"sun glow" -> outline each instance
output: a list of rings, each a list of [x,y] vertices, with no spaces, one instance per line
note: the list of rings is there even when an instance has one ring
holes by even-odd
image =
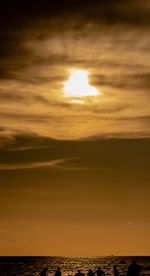
[[[69,80],[64,83],[64,88],[65,96],[68,97],[80,97],[91,96],[95,96],[99,94],[98,90],[90,85],[89,86],[89,82],[88,78],[89,72],[84,70],[73,70],[69,71],[71,72]]]

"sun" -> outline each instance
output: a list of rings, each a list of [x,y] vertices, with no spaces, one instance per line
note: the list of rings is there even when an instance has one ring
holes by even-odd
[[[89,80],[88,78],[89,72],[84,70],[70,70],[70,76],[69,80],[64,83],[64,93],[66,97],[80,97],[91,96],[95,96],[99,94],[99,91],[95,88],[93,86],[89,85]]]

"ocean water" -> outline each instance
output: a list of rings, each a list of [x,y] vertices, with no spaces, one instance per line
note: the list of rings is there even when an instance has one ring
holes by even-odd
[[[150,275],[150,257],[116,257],[113,256],[109,257],[0,257],[0,275],[5,276],[38,276],[43,268],[48,267],[48,275],[54,275],[55,272],[58,266],[60,267],[62,272],[62,276],[74,276],[79,268],[86,276],[90,267],[94,272],[99,265],[105,271],[105,275],[112,275],[112,268],[114,264],[116,264],[121,275],[126,275],[127,268],[130,263],[134,260],[141,266],[141,275],[146,275],[146,276]]]

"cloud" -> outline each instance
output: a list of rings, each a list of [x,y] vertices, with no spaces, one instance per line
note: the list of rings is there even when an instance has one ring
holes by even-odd
[[[47,168],[51,168],[59,170],[72,171],[76,171],[87,170],[91,169],[89,167],[81,166],[76,162],[73,161],[78,159],[80,158],[67,158],[65,159],[60,159],[43,162],[22,163],[8,164],[0,164],[0,170],[3,171],[20,170],[30,169]]]
[[[29,163],[25,164],[25,163],[20,164],[22,163],[16,164],[0,164],[0,170],[14,170],[27,169],[31,169],[45,167],[54,167],[54,168],[58,166],[56,165],[60,165],[60,164],[65,162],[64,158],[59,160],[54,160],[47,162],[37,162]]]
[[[150,86],[150,74],[147,72],[142,72],[144,73],[139,74],[141,73],[133,74],[134,73],[128,74],[117,74],[119,73],[113,74],[108,74],[102,75],[104,74],[95,75],[93,76],[92,81],[94,85],[97,85],[103,87],[103,86],[120,88],[125,89],[129,89],[133,91],[133,89],[135,90],[136,88],[136,91],[142,89],[140,88],[144,88],[147,92],[147,88],[149,88]]]
[[[33,65],[60,64],[84,64],[90,62],[79,56],[74,57],[82,47],[78,43],[83,35],[87,41],[87,35],[94,34],[93,41],[95,45],[99,44],[98,40],[102,41],[99,48],[99,53],[102,53],[103,46],[108,49],[107,38],[103,40],[104,34],[108,39],[112,35],[114,36],[117,30],[120,34],[118,41],[113,47],[114,51],[117,46],[121,44],[129,47],[131,43],[135,40],[137,49],[143,41],[143,37],[145,30],[140,31],[141,27],[146,28],[149,24],[149,12],[150,6],[147,0],[143,2],[139,1],[108,1],[108,3],[96,1],[92,2],[88,1],[80,3],[79,1],[75,1],[59,3],[45,3],[42,7],[36,2],[36,9],[34,8],[34,1],[32,0],[29,6],[24,0],[21,6],[16,0],[17,4],[9,5],[3,2],[1,9],[1,20],[3,24],[3,29],[1,32],[1,44],[0,48],[2,53],[1,66],[0,70],[2,79],[13,79],[18,78],[18,72],[23,71],[27,68]],[[26,78],[24,75],[24,80],[31,82],[44,81],[43,77]],[[130,34],[134,29],[135,33],[138,28],[139,34],[133,34],[133,40],[129,35],[128,44],[125,39],[127,31]],[[76,41],[75,45],[76,51],[73,51],[74,55],[70,55],[70,51],[72,47],[71,40]],[[35,49],[40,49],[41,40],[43,42],[41,50],[43,58],[39,55],[39,51],[35,53]],[[46,43],[49,47],[49,53],[45,52]],[[29,44],[33,46],[34,52],[31,47],[27,47]],[[90,60],[91,65],[94,61]],[[138,40],[140,34],[140,42]],[[92,51],[93,44],[90,49]],[[11,16],[8,16],[11,11]],[[89,58],[89,55],[85,58]],[[67,33],[67,38],[65,37]]]
[[[42,6],[37,3],[35,8],[32,0],[30,5],[23,1],[22,5],[16,1],[17,4],[2,5],[0,21],[4,24],[1,33],[1,43],[0,48],[1,52],[0,75],[0,126],[10,128],[12,126],[20,132],[28,131],[43,136],[51,137],[55,139],[78,139],[91,136],[121,136],[126,133],[132,137],[137,133],[137,138],[142,136],[142,132],[149,136],[149,127],[146,119],[150,115],[149,110],[149,52],[148,46],[150,42],[148,29],[149,21],[148,13],[150,6],[147,0],[142,3],[138,1],[98,1],[88,1],[64,1],[58,5],[58,2],[46,2]],[[101,93],[98,97],[87,97],[83,99],[83,104],[77,104],[78,99],[66,98],[63,93],[64,83],[68,78],[70,68],[79,68],[89,71],[89,83],[97,88]],[[4,144],[4,134],[2,139]]]
[[[17,130],[12,128],[13,129],[6,128],[2,128],[3,130],[2,134],[0,136],[0,148],[1,150],[12,151],[20,151],[29,149],[44,148],[51,147],[52,145],[54,146],[57,141],[53,139],[51,139],[47,137],[43,137],[31,132],[30,133],[27,131],[21,132]]]
[[[55,169],[70,171],[91,170],[102,170],[106,168],[112,168],[116,167],[124,169],[127,168],[144,168],[148,168],[150,163],[148,151],[150,140],[143,133],[143,138],[136,139],[136,135],[131,138],[126,133],[126,139],[124,139],[125,135],[120,136],[113,138],[110,135],[102,137],[95,136],[80,140],[72,141],[50,139],[46,137],[42,137],[32,134],[23,134],[21,135],[12,135],[13,139],[10,144],[7,141],[6,145],[1,148],[0,161],[0,170],[13,170],[41,168],[48,167]],[[5,160],[3,157],[5,152]]]
[[[103,1],[94,0],[93,2],[83,0],[82,2],[73,0],[71,2],[67,0],[63,2],[57,0],[54,2],[45,1],[41,7],[41,3],[34,0],[31,1],[30,4],[23,0],[21,6],[19,1],[15,0],[13,4],[7,5],[6,3],[2,3],[1,14],[3,17],[11,13],[17,20],[13,22],[15,26],[18,20],[24,19],[28,16],[29,18],[33,18],[35,20],[39,18],[47,17],[51,16],[51,18],[60,17],[63,24],[62,18],[67,17],[65,18],[72,17],[76,15],[85,17],[87,21],[104,22],[108,24],[116,23],[117,22],[121,23],[126,22],[129,24],[141,25],[146,24],[149,20],[148,12],[150,7],[148,0],[143,1],[142,4],[140,0],[133,0],[132,2],[128,0],[124,2],[120,1],[115,1],[111,0]],[[21,27],[24,23],[24,20],[21,25]],[[34,8],[36,4],[36,9]],[[139,19],[139,22],[136,20]]]

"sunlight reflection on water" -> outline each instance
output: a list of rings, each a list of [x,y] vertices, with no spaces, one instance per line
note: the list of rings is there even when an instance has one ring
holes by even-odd
[[[90,267],[95,271],[99,265],[101,266],[105,273],[105,275],[112,275],[112,266],[116,263],[121,276],[122,275],[126,275],[127,268],[134,258],[137,262],[142,268],[141,271],[141,275],[145,274],[146,276],[150,275],[150,257],[115,257],[110,257],[0,257],[0,275],[7,276],[39,276],[40,272],[44,267],[48,267],[48,275],[54,275],[55,271],[59,265],[61,267],[62,275],[63,276],[75,275],[76,272],[79,268],[86,276]]]

